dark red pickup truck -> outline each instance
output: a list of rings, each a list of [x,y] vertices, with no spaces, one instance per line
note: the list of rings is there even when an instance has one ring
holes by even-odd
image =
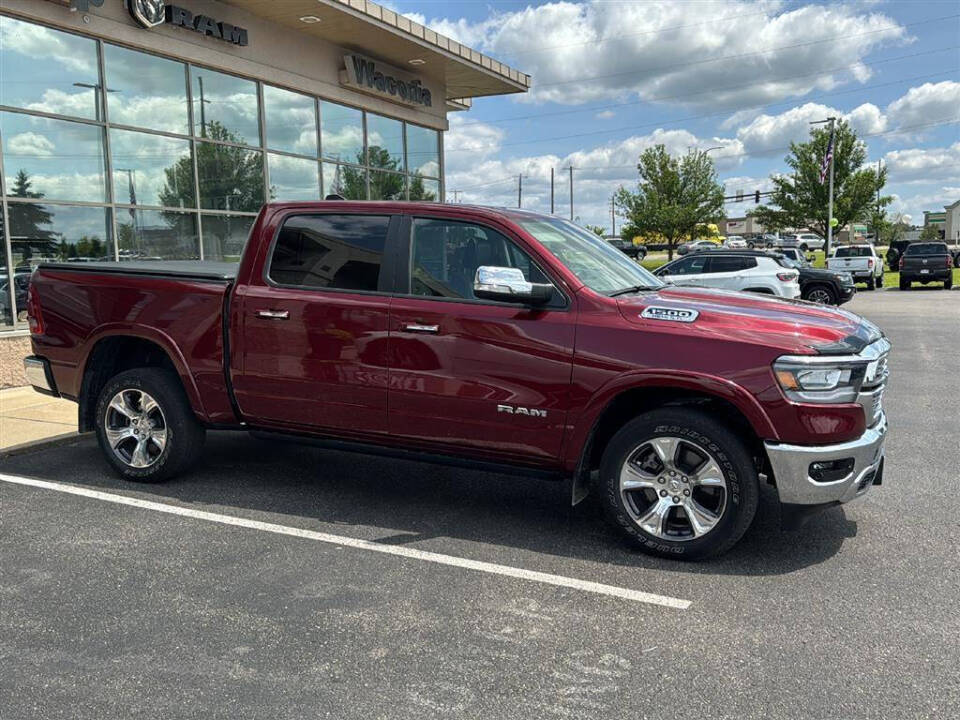
[[[757,295],[666,285],[607,243],[568,221],[521,211],[427,204],[330,202],[267,205],[260,213],[240,264],[144,262],[41,265],[32,277],[28,302],[34,354],[25,364],[36,389],[78,401],[81,430],[95,430],[109,464],[129,480],[158,481],[185,470],[200,457],[206,430],[239,428],[365,451],[545,475],[571,481],[574,502],[595,488],[616,527],[644,551],[676,557],[702,557],[731,548],[749,527],[757,508],[760,482],[773,484],[787,510],[849,501],[881,481],[887,425],[881,406],[890,344],[874,325],[847,311]]]

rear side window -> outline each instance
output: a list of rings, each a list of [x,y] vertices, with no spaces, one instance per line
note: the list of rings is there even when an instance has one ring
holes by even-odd
[[[705,266],[707,261],[707,257],[693,255],[677,262],[670,266],[666,274],[671,275],[700,274],[705,272]]]
[[[366,291],[377,291],[390,220],[389,216],[343,215],[325,214],[288,217],[280,231],[270,262],[268,277],[275,283],[309,288]]]
[[[916,243],[907,247],[905,255],[916,256],[943,255],[948,254],[947,247],[945,243]]]
[[[756,267],[756,262],[755,258],[749,257],[723,257],[715,256],[710,258],[707,273],[735,272]]]

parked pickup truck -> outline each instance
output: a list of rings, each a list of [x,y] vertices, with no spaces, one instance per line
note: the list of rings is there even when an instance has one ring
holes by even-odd
[[[899,261],[899,286],[901,290],[908,290],[912,282],[920,282],[925,285],[931,282],[942,282],[944,289],[952,289],[953,257],[950,253],[946,244],[942,242],[919,242],[908,245]]]
[[[883,279],[884,271],[882,258],[877,254],[874,246],[868,244],[837,247],[835,253],[826,260],[827,268],[839,272],[846,272],[853,276],[855,282],[864,282],[868,291],[883,286]]]
[[[125,479],[154,483],[184,472],[200,458],[207,430],[244,429],[263,437],[307,440],[333,447],[567,479],[574,503],[595,489],[615,528],[645,552],[696,559],[730,549],[746,531],[757,512],[760,483],[774,484],[789,518],[795,509],[850,501],[882,481],[887,424],[882,407],[889,344],[877,326],[843,310],[745,293],[668,286],[594,234],[562,219],[521,211],[431,204],[330,202],[266,205],[256,220],[240,264],[147,262],[39,265],[29,286],[28,313],[34,354],[25,365],[36,389],[78,401],[80,430],[94,431],[108,463]]]

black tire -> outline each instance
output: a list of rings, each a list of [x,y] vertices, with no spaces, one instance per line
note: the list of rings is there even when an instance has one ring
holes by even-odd
[[[882,272],[876,279],[876,287],[878,288],[882,288],[883,286],[884,278]]]
[[[804,243],[800,245],[800,250],[805,253],[809,252],[809,246],[805,243]]]
[[[899,288],[902,292],[910,289],[910,281],[901,277],[899,280]]]
[[[953,286],[953,281],[952,274],[947,277],[947,278],[944,282],[944,289],[947,290],[951,290]]]
[[[152,483],[162,482],[185,470],[197,461],[202,451],[206,432],[194,414],[179,378],[170,372],[159,368],[138,368],[121,373],[108,381],[98,397],[96,409],[96,433],[102,452],[113,469],[124,479],[135,482]],[[144,393],[155,399],[165,431],[165,442],[161,451],[157,452],[157,444],[150,445],[155,455],[147,467],[136,467],[119,456],[122,452],[114,450],[107,436],[108,411],[112,400],[123,391],[126,397]],[[115,411],[111,411],[110,422],[114,422],[117,416]]]
[[[872,275],[866,282],[866,290],[870,291],[874,290],[876,286],[875,279]]]
[[[668,407],[642,414],[625,424],[612,438],[604,451],[601,463],[600,478],[605,512],[609,520],[629,543],[647,554],[685,560],[697,560],[725,553],[739,541],[750,526],[756,513],[759,495],[758,476],[749,452],[733,432],[703,412],[680,407]],[[723,473],[727,488],[721,516],[712,529],[702,536],[684,540],[671,540],[648,533],[632,517],[624,502],[620,489],[620,470],[633,453],[650,439],[665,436],[677,437],[697,444],[712,454]]]
[[[837,297],[835,291],[827,285],[814,285],[807,288],[803,294],[803,299],[826,305],[837,305]]]

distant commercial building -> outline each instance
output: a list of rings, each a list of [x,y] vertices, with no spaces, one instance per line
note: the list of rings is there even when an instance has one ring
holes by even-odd
[[[952,204],[945,206],[944,219],[944,237],[951,245],[960,245],[960,199]]]

